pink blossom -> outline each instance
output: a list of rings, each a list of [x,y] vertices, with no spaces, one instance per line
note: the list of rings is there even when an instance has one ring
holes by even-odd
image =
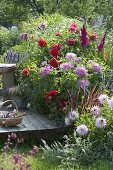
[[[63,70],[67,70],[73,68],[73,65],[69,62],[65,63],[62,63],[60,66],[61,69]]]
[[[81,66],[77,66],[75,72],[78,76],[86,76],[88,72],[88,71],[85,67]]]
[[[53,68],[52,68],[48,65],[44,67],[42,67],[40,72],[42,76],[46,76],[47,75],[53,71]]]
[[[96,115],[95,116],[99,115],[101,110],[100,109],[98,106],[93,106],[90,111],[92,115]]]
[[[83,80],[79,80],[78,82],[80,86],[83,90],[86,90],[84,89],[90,85],[90,82],[88,80],[84,79]]]

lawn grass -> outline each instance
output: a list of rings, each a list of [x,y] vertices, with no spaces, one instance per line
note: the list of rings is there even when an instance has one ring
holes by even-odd
[[[30,170],[68,170],[67,168],[63,168],[63,169],[59,167],[60,162],[49,162],[48,160],[42,159],[43,155],[43,153],[41,152],[38,153],[34,156],[27,155],[26,157],[26,151],[27,151],[25,147],[25,151],[24,158],[25,156],[25,161],[31,164],[31,166]],[[73,170],[113,170],[113,164],[109,162],[105,161],[102,161],[98,162],[88,167],[82,167],[80,166],[81,167],[70,169]],[[12,168],[12,160],[11,162],[12,158],[10,157],[12,157],[11,153],[6,153],[5,155],[3,154],[0,155],[0,170],[3,166],[4,170],[9,170],[9,168]],[[22,149],[20,152],[22,153]],[[5,156],[5,160],[4,158]],[[20,170],[19,168],[18,170]]]

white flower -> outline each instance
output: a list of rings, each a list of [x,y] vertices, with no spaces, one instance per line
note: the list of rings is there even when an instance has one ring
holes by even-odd
[[[68,116],[70,120],[74,121],[79,118],[79,114],[74,110],[73,109],[70,113],[69,111],[69,116]]]
[[[75,61],[76,59],[76,54],[74,53],[67,53],[65,57],[67,57],[65,58],[71,61]]]
[[[19,29],[15,26],[12,26],[11,29],[13,31],[17,31]]]
[[[113,111],[113,96],[109,101],[108,99],[108,103],[109,109],[110,107]]]
[[[102,104],[106,104],[108,101],[108,96],[105,94],[101,94],[98,98],[99,102]]]
[[[90,111],[92,115],[96,115],[96,116],[100,114],[100,108],[97,106],[93,106]]]
[[[105,119],[101,117],[97,118],[95,122],[95,126],[98,128],[104,128],[106,125],[106,119]]]
[[[76,131],[79,136],[83,136],[87,134],[88,133],[88,129],[86,125],[82,124],[78,126],[76,130]]]

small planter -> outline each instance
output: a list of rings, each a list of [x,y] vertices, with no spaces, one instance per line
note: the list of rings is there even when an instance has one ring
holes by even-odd
[[[25,98],[23,98],[19,96],[15,96],[12,98],[13,100],[16,104],[18,108],[22,108],[23,109],[27,108],[27,104],[28,104]]]

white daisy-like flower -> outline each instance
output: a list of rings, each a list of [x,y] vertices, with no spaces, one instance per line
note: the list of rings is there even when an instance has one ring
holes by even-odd
[[[79,136],[83,136],[87,134],[88,133],[88,129],[86,125],[82,124],[78,126],[76,130],[76,131]]]
[[[99,102],[102,104],[107,104],[109,98],[108,97],[106,94],[101,94],[98,98]]]
[[[113,109],[113,96],[109,101],[108,99],[108,103],[109,109],[110,107],[112,111]]]
[[[97,118],[95,122],[95,126],[98,128],[104,128],[106,125],[107,124],[106,119],[105,119],[101,117],[100,117],[98,118]]]
[[[93,106],[90,111],[92,115],[96,115],[95,116],[99,115],[101,110],[100,109],[98,106]]]

